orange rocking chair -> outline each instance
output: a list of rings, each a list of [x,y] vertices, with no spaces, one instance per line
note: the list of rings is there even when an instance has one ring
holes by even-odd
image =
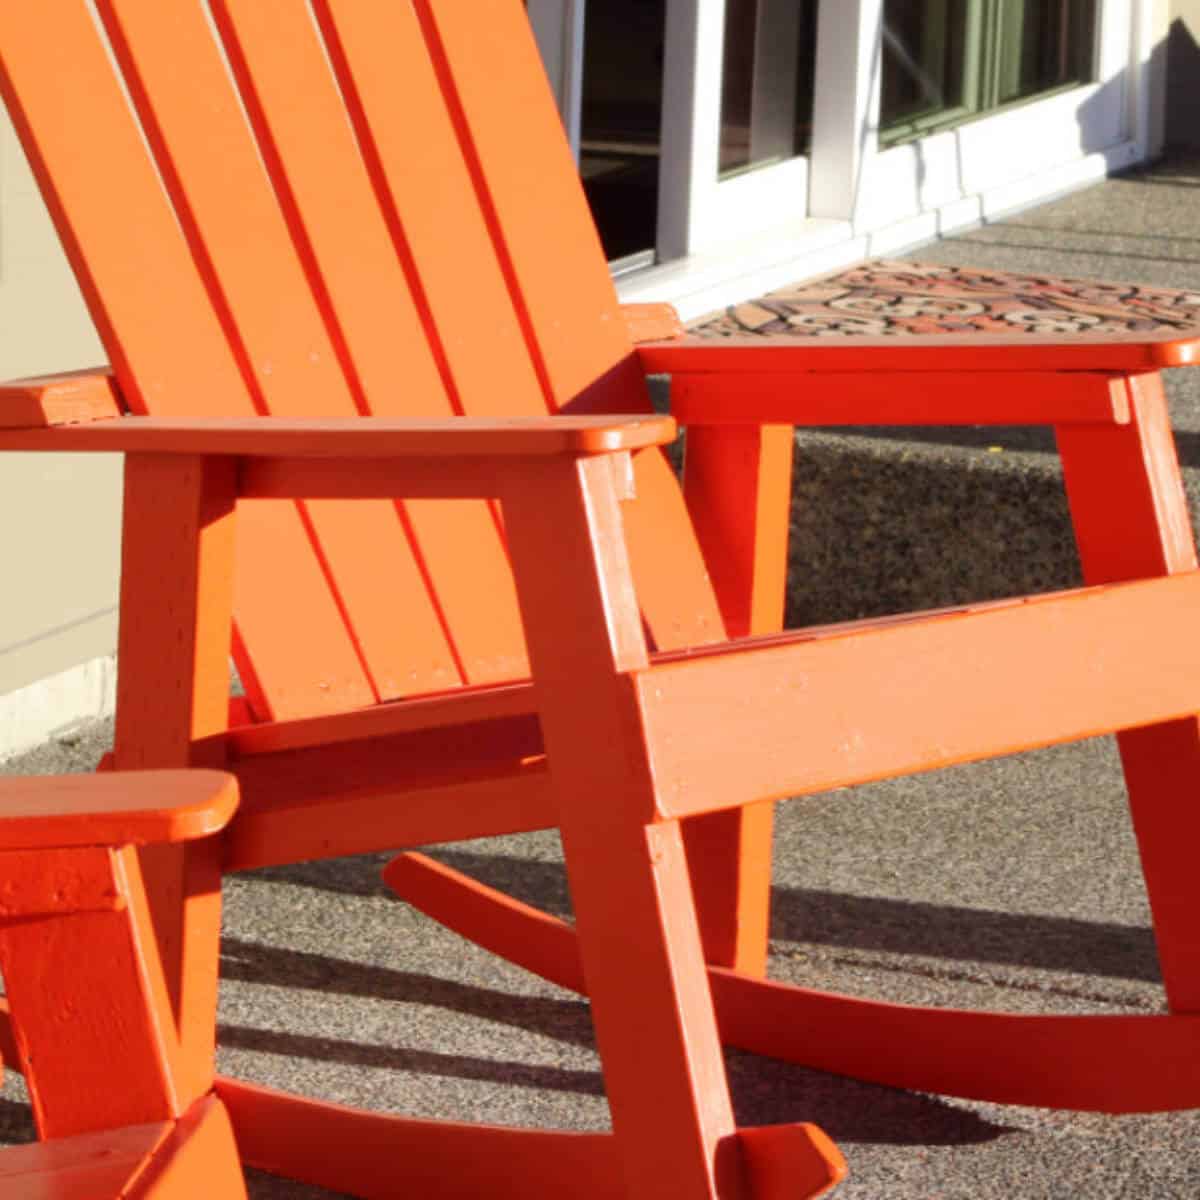
[[[152,772],[91,778],[0,779],[0,963],[15,1024],[16,1044],[4,1046],[5,1061],[26,1073],[41,1143],[0,1149],[0,1195],[51,1200],[246,1200],[243,1175],[226,1107],[213,1091],[216,986],[221,870],[214,836],[225,826],[237,805],[236,781],[215,772]],[[193,916],[190,931],[204,950],[187,982],[188,1018],[196,1035],[186,1048],[174,1037],[164,974],[151,924],[136,848],[187,843],[195,848],[189,896]]]
[[[1200,682],[1190,618],[1200,585],[1155,369],[1193,357],[1200,342],[1175,330],[1113,340],[1007,337],[713,345],[677,337],[662,311],[620,312],[519,0],[96,0],[111,56],[84,0],[0,6],[0,84],[109,353],[113,371],[0,388],[0,449],[126,452],[116,767],[221,766],[238,777],[242,805],[220,842],[226,870],[558,825],[578,924],[573,930],[413,858],[389,872],[399,889],[482,942],[589,993],[613,1119],[612,1138],[411,1123],[218,1080],[245,1161],[361,1196],[393,1195],[401,1172],[442,1196],[551,1195],[716,1198],[818,1195],[841,1178],[841,1157],[813,1126],[737,1130],[725,1085],[719,1037],[781,1057],[920,1088],[1105,1109],[1200,1104],[1192,835]],[[1173,1012],[1162,1017],[1069,1019],[938,1013],[813,993],[763,982],[770,799],[1133,726],[1121,737]],[[1089,587],[1072,593],[772,637],[780,619],[792,424],[945,422],[1049,422],[1058,428]],[[142,854],[179,1037],[191,1036],[180,988],[195,952],[177,896],[193,854],[170,846]],[[660,451],[675,424],[649,414],[642,369],[671,372],[688,434],[686,503]],[[229,707],[227,658],[231,644],[248,697]],[[1044,684],[1039,698],[1023,687],[1031,660]],[[313,1149],[335,1130],[338,1156]]]

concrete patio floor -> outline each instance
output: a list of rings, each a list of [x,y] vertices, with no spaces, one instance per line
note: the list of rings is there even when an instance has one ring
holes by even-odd
[[[1162,1009],[1155,955],[1114,749],[1103,739],[780,805],[776,852],[771,972],[778,978],[898,1000],[1015,1011],[1154,1012]],[[221,1071],[335,1100],[419,1116],[584,1129],[604,1128],[608,1117],[585,1003],[451,936],[386,893],[377,875],[384,855],[252,872],[227,879],[219,1039]],[[793,619],[821,619],[1068,584],[1075,572],[1050,443],[1038,433],[959,430],[802,435],[796,530],[809,571],[793,599]],[[1193,1198],[1200,1195],[1200,1112],[1117,1117],[1006,1107],[893,1091],[733,1052],[728,1059],[738,1117],[744,1124],[815,1120],[840,1144],[851,1165],[843,1200],[1022,1197]],[[914,253],[922,261],[1200,288],[1200,161],[1173,160]],[[555,913],[568,911],[557,837],[536,835],[447,846],[438,856]],[[0,766],[9,774],[90,769],[112,734],[101,724]],[[1168,382],[1189,488],[1200,475],[1200,383],[1177,371]],[[19,1077],[9,1073],[0,1092],[0,1139],[32,1136]],[[254,1199],[332,1195],[254,1174]],[[860,535],[853,554],[835,548],[829,522]],[[885,557],[883,567],[860,567],[862,542]],[[828,520],[819,530],[807,514],[815,505]]]

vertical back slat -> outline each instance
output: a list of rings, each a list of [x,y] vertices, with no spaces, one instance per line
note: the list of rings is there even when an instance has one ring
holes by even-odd
[[[520,0],[414,0],[430,35],[430,52],[452,88],[469,157],[514,288],[514,298],[557,409],[637,412],[649,407],[644,382],[633,355],[607,267]],[[663,649],[709,642],[723,637],[723,626],[710,581],[677,484],[659,450],[637,456],[638,499],[625,507],[625,520],[642,609],[656,645]]]
[[[271,178],[272,154],[261,156],[201,0],[98,0],[178,208],[202,249],[199,260],[243,350],[264,410],[279,415],[352,415],[358,411],[355,377],[339,338],[331,337],[327,297],[305,244],[275,192],[285,181]],[[308,697],[293,684],[274,703],[276,713],[296,714],[455,685],[461,679],[396,507],[389,503],[312,502],[303,508],[320,562],[329,578],[371,691],[347,693],[344,683],[310,662],[304,612],[288,614],[292,601],[273,588],[262,625],[243,636],[257,660],[257,677],[273,682],[298,665],[310,680]],[[424,349],[413,364],[416,387],[441,390],[441,382]],[[258,545],[252,552],[270,558],[270,545]],[[406,313],[395,313],[397,331]],[[302,637],[306,654],[295,654]]]
[[[348,116],[346,102],[326,59],[328,54],[306,5],[290,0],[215,0],[213,9],[258,133],[294,224],[321,274],[321,291],[366,411],[382,415],[449,415],[459,409],[453,377],[406,240],[395,219],[385,220],[385,211]],[[481,503],[412,503],[402,506],[424,573],[464,680],[479,683],[523,675],[526,667],[507,557],[489,507]],[[424,643],[432,642],[391,596],[382,595],[396,621]],[[346,66],[335,46],[331,54],[346,79]],[[479,594],[496,597],[496,604],[480,608]],[[486,323],[488,317],[470,304],[470,312]],[[345,86],[353,104],[353,83]]]
[[[426,318],[451,377],[457,410],[471,416],[546,412],[545,389],[536,372],[486,220],[416,14],[409,4],[364,4],[349,0],[315,0],[314,7],[331,53],[370,173],[395,241],[413,271]],[[469,682],[484,682],[527,673],[519,616],[507,561],[493,518],[484,506],[414,504],[408,505],[420,551]],[[252,3],[230,0],[228,8],[250,11]]]
[[[644,382],[635,360],[600,243],[522,4],[517,0],[413,0],[428,32],[430,57],[450,88],[482,202],[487,206],[527,332],[543,366],[554,406],[607,412],[640,410],[648,406]]]
[[[0,74],[4,95],[128,403],[135,411],[212,412],[215,396],[233,412],[254,412],[252,397],[174,214],[84,0],[40,0],[37,5],[0,4]],[[373,695],[297,511],[292,505],[250,505],[239,536],[239,622],[253,658],[245,672],[258,708],[271,711],[279,694],[299,700],[314,664],[332,686],[319,697],[326,705],[369,702]],[[306,647],[313,660],[303,663],[293,654],[260,654],[259,630],[279,623],[279,614],[266,597],[283,593],[304,616]],[[253,693],[257,676],[262,675],[263,692]]]

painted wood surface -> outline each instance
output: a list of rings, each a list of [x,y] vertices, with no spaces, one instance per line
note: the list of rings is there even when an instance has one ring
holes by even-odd
[[[803,794],[1089,736],[1184,715],[1197,707],[1200,655],[1176,636],[1188,613],[1200,600],[1200,573],[1020,601],[975,613],[963,613],[826,638],[795,637],[793,644],[722,653],[639,672],[636,685],[659,788],[657,803],[662,816],[681,817],[754,800]],[[722,739],[704,739],[686,731],[720,727]],[[806,754],[796,745],[798,728],[811,748]],[[1036,693],[1027,688],[1031,670],[1036,670]]]
[[[1128,380],[1133,422],[1124,429],[1073,428],[1057,430],[1064,474],[1085,580],[1097,584],[1152,575],[1194,577],[1197,558],[1188,506],[1178,465],[1161,380],[1157,375],[1138,375]],[[1200,923],[1196,921],[1200,892],[1186,847],[1200,835],[1200,813],[1194,801],[1194,782],[1200,769],[1200,723],[1195,716],[1183,716],[1177,721],[1125,730],[1118,741],[1154,924],[1160,966],[1170,1007],[1173,1012],[1200,1012]],[[1180,647],[1189,641],[1179,630],[1175,636]]]
[[[1,936],[29,971],[12,995],[17,1037],[54,1037],[54,1014],[30,999],[57,984],[73,947],[103,937],[123,981],[104,999],[142,1012],[125,1040],[97,1050],[64,1036],[52,1064],[126,1050],[138,1064],[121,1120],[182,1119],[211,1083],[219,869],[419,840],[557,823],[561,827],[621,1165],[597,1172],[596,1187],[620,1176],[630,1196],[818,1194],[842,1169],[835,1150],[805,1126],[744,1136],[736,1129],[724,1076],[713,988],[774,1005],[770,1044],[795,1051],[786,1025],[826,1029],[830,1064],[853,1060],[855,1019],[931,1042],[939,1014],[906,1019],[884,1004],[861,1009],[707,969],[703,953],[760,970],[768,860],[764,814],[722,814],[751,800],[1131,725],[1169,722],[1143,758],[1170,751],[1173,789],[1195,764],[1172,738],[1199,708],[1186,629],[1200,577],[1188,570],[1167,442],[1143,401],[1150,385],[1107,376],[1193,361],[1198,342],[1185,331],[1070,338],[1047,332],[981,343],[971,334],[791,345],[670,338],[634,350],[517,0],[368,5],[342,0],[213,0],[211,28],[200,0],[96,0],[120,80],[84,0],[0,7],[0,82],[131,409],[150,418],[0,434],[0,447],[101,449],[131,438],[117,767],[229,763],[246,785],[247,811],[226,842],[87,853],[92,900],[120,876],[131,889],[123,910],[90,904],[58,942],[8,925]],[[763,640],[779,623],[793,399],[819,387],[810,410],[830,420],[857,387],[865,420],[1044,417],[1061,428],[1078,529],[1094,574],[1119,570],[1087,545],[1121,502],[1095,483],[1110,464],[1134,500],[1121,554],[1164,577],[1009,606]],[[1193,949],[1182,854],[1160,845],[1179,824],[1138,799],[1134,804],[1161,939],[1185,960]],[[336,1125],[322,1106],[226,1088],[234,1114],[279,1170],[308,1171],[309,1146],[281,1144],[280,1130]],[[642,369],[669,370],[698,423],[686,503],[658,447],[674,426],[648,414]],[[228,733],[227,661],[231,638],[254,715],[288,719],[275,745]],[[428,728],[407,709],[370,741],[348,714],[398,697],[432,695]],[[363,1131],[362,1186],[377,1187],[393,1161],[377,1140],[390,1120],[353,1115],[345,1128]],[[64,1133],[95,1115],[35,1069],[35,1100]],[[1168,1034],[1130,1034],[1155,1063],[1167,1047],[1194,1063],[1190,1020],[1171,1016]],[[1196,981],[1187,965],[1172,967],[1168,988],[1176,1011],[1193,1006]],[[479,687],[523,683],[533,662],[532,705],[512,687],[491,711]],[[1090,1026],[1060,1036],[1067,1055],[1092,1047]],[[993,690],[963,685],[962,662],[974,662]],[[223,428],[170,424],[197,414],[233,421]],[[679,818],[705,815],[686,854]],[[1031,663],[1046,682],[1040,700],[1027,702]],[[444,706],[455,688],[466,697],[456,721]],[[712,894],[697,909],[688,870]],[[676,332],[662,312],[641,321]]]
[[[72,776],[0,779],[0,828],[3,834],[0,846],[4,852],[41,848],[181,842],[219,832],[231,818],[237,803],[237,785],[229,775],[212,771],[161,771],[118,776],[104,775],[95,778]]]
[[[119,416],[122,411],[114,381],[109,373],[86,370],[0,384],[0,429],[16,429],[84,423]]]
[[[814,374],[697,372],[685,373],[672,381],[671,412],[683,427],[787,424],[804,426],[931,425],[984,425],[1048,425],[1126,423],[1130,416],[1124,378],[1083,371],[1059,372],[1031,369],[1016,380],[1007,372],[981,370],[915,370],[899,374],[823,370]]]
[[[8,430],[0,434],[0,449],[147,453],[220,456],[368,459],[376,458],[545,456],[591,454],[653,446],[672,440],[677,429],[672,417],[573,415],[558,417],[352,419],[245,419],[222,417],[126,417],[65,428]]]

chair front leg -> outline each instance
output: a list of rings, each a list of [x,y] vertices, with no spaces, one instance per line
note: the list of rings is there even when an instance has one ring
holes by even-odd
[[[560,801],[564,851],[613,1124],[622,1151],[630,1196],[732,1197],[743,1194],[738,1181],[742,1167],[678,824],[655,824],[655,798],[646,748],[639,740],[626,673],[648,663],[623,537],[612,463],[604,458],[552,463],[504,496],[504,513],[555,788]]]
[[[140,453],[126,456],[122,554],[118,687],[114,763],[117,770],[224,766],[218,735],[228,727],[236,484],[236,463],[231,459]],[[192,1091],[212,1070],[216,976],[207,969],[219,930],[220,848],[215,838],[204,843],[147,846],[139,854],[152,921],[167,981],[173,1027],[181,1042]]]
[[[1128,377],[1131,419],[1126,425],[1074,425],[1056,430],[1067,490],[1085,582],[1099,584],[1191,571],[1197,567],[1196,550],[1160,376],[1154,373]],[[1200,769],[1200,719],[1190,718],[1124,731],[1117,736],[1152,915],[1164,985],[1172,1012],[1200,1012],[1200,877],[1195,868],[1195,847],[1200,841],[1200,805],[1196,800]]]

